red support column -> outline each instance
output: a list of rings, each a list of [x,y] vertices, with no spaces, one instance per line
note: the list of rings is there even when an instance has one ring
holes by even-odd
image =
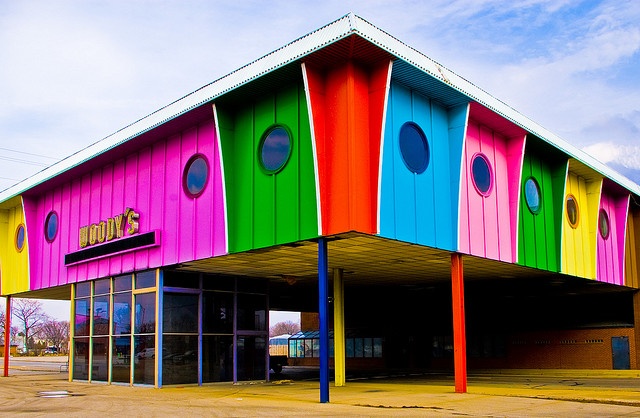
[[[455,393],[467,393],[467,387],[466,343],[466,337],[465,326],[463,264],[462,255],[454,252],[451,256],[452,297],[453,325],[454,361],[455,389]]]
[[[3,376],[8,378],[9,374],[9,366],[10,344],[10,340],[11,318],[11,297],[7,295],[6,300],[6,313],[5,317],[4,352],[4,369]]]

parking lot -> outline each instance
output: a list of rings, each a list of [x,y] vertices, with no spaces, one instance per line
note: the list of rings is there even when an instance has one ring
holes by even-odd
[[[640,379],[637,371],[619,372],[564,371],[475,372],[470,374],[468,394],[456,394],[453,390],[453,378],[445,374],[398,374],[352,376],[345,387],[330,387],[330,404],[319,404],[319,385],[313,370],[288,368],[275,381],[237,384],[215,384],[203,386],[175,386],[162,389],[68,382],[67,375],[34,360],[13,361],[9,377],[0,379],[0,411],[4,414],[34,416],[85,416],[89,413],[105,416],[125,415],[130,416],[266,416],[300,415],[315,416],[491,416],[536,417],[561,416],[599,417],[606,416],[640,416]]]

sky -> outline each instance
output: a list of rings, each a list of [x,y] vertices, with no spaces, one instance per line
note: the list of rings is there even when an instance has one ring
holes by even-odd
[[[254,1],[136,0],[58,0],[54,1],[0,0],[0,191],[240,67],[348,13],[353,12],[440,63],[575,146],[582,149],[640,184],[640,2],[636,0],[577,1],[573,0],[395,0]]]

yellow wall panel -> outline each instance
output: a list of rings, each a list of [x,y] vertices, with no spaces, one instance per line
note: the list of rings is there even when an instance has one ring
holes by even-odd
[[[596,245],[597,221],[599,202],[602,184],[602,180],[596,181],[588,181],[584,178],[570,171],[567,176],[563,206],[562,243],[562,273],[592,279],[596,279]],[[578,222],[574,229],[569,222],[566,200],[569,195],[574,196],[578,206]]]
[[[25,224],[23,208],[21,202],[16,206],[5,209],[0,209],[0,294],[5,295],[9,295],[22,292],[29,290],[29,255],[28,235],[25,228],[25,239],[22,251],[18,251],[15,241],[17,228],[22,224]]]

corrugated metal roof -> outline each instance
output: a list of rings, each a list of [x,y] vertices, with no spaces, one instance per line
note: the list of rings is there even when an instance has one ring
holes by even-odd
[[[302,58],[351,35],[358,35],[405,62],[397,62],[394,66],[394,73],[400,79],[419,76],[422,71],[431,77],[423,77],[423,87],[444,103],[453,104],[459,103],[466,97],[483,105],[566,153],[636,194],[640,195],[640,186],[560,138],[478,87],[421,53],[357,16],[349,14],[317,30],[294,41],[174,102],[32,176],[0,193],[0,202],[14,197],[133,138],[173,119],[224,94]]]

